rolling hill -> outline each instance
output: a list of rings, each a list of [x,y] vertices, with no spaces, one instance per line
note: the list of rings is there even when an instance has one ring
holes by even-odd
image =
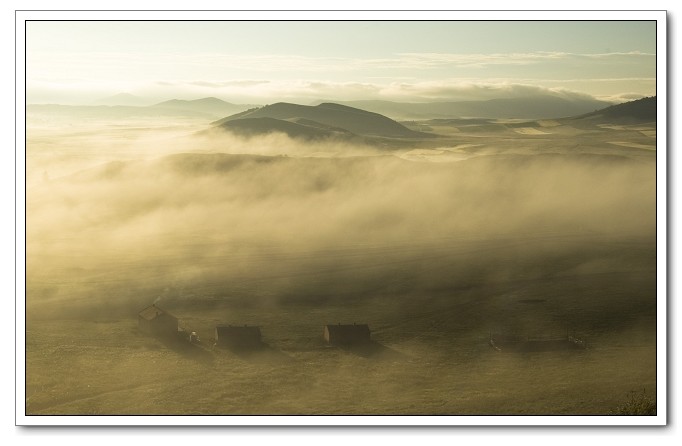
[[[254,136],[277,132],[283,133],[292,138],[308,140],[315,140],[336,137],[353,137],[354,135],[346,130],[323,125],[313,121],[300,119],[296,122],[265,117],[259,118],[246,118],[229,121],[223,123],[218,126],[220,128],[241,136]]]
[[[253,133],[267,133],[285,128],[294,130],[294,127],[268,120],[253,121],[253,119],[269,118],[273,120],[287,121],[295,123],[300,126],[305,126],[309,132],[316,128],[331,132],[349,132],[357,135],[377,137],[400,138],[416,138],[433,137],[434,135],[411,130],[399,123],[383,115],[343,105],[332,103],[325,103],[314,106],[309,106],[287,103],[277,103],[229,116],[212,124],[223,127],[228,123],[227,129],[238,127],[243,131],[251,124],[256,125],[249,130]],[[252,119],[246,123],[234,124],[236,120]],[[267,124],[278,127],[268,128]]]
[[[612,121],[626,121],[649,122],[655,122],[657,117],[656,107],[657,103],[656,95],[628,102],[610,106],[602,109],[573,118],[574,119],[604,119]]]

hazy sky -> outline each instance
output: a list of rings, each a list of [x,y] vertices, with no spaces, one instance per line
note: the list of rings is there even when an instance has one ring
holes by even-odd
[[[656,22],[599,22],[595,21],[511,22],[415,22],[330,21],[320,22],[160,22],[68,22],[32,21],[27,23],[27,93],[29,102],[86,103],[124,91],[152,100],[214,96],[235,103],[270,103],[278,100],[353,99],[381,99],[407,101],[482,99],[520,95],[550,89],[558,94],[582,93],[605,99],[623,99],[655,94]]]

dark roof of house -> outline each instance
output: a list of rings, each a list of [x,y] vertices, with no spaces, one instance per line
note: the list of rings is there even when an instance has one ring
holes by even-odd
[[[165,314],[166,315],[177,319],[176,317],[167,311],[162,309],[154,304],[146,308],[139,312],[139,316],[147,320],[151,320]]]
[[[335,325],[333,324],[329,324],[325,326],[331,335],[340,336],[349,335],[370,334],[370,330],[367,324],[349,324],[343,325],[339,324]]]
[[[221,325],[216,326],[216,330],[219,336],[260,336],[260,328],[257,326],[243,326]]]

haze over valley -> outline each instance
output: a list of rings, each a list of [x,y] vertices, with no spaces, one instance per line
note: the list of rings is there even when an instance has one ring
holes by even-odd
[[[255,414],[604,415],[621,413],[631,394],[656,402],[656,109],[646,48],[620,49],[587,57],[577,49],[559,51],[550,59],[541,48],[535,57],[509,49],[519,63],[508,67],[510,75],[531,62],[546,78],[578,59],[598,64],[593,77],[615,65],[644,65],[639,71],[593,83],[612,85],[601,94],[525,81],[483,82],[475,88],[457,82],[433,92],[448,81],[427,78],[450,66],[476,71],[475,64],[506,64],[498,53],[460,55],[406,50],[390,57],[360,53],[352,63],[341,49],[337,55],[263,56],[255,46],[253,56],[231,54],[237,74],[227,82],[165,79],[152,66],[146,79],[128,80],[130,89],[99,91],[107,79],[98,69],[74,100],[59,100],[69,91],[66,80],[43,81],[42,60],[28,65],[29,97],[26,113],[26,414],[190,414],[213,415]],[[144,332],[139,312],[153,304],[178,317],[181,331],[197,337],[180,344]],[[263,336],[259,349],[220,348],[215,329],[225,324],[258,326]],[[322,337],[324,325],[368,324],[371,343],[337,346]],[[498,339],[570,340],[572,349],[508,351]],[[302,73],[314,72],[312,60],[319,60],[321,73],[333,64],[347,67],[349,79],[288,79],[284,74],[296,71],[294,60]],[[205,58],[182,53],[177,75],[190,76],[196,64],[213,73]],[[255,60],[267,59],[274,68],[268,82],[243,77],[251,71],[267,73]],[[410,80],[384,82],[387,64]],[[34,35],[58,33],[59,25],[49,22]],[[117,45],[83,25],[106,48]],[[628,23],[613,22],[617,42]],[[633,23],[639,34],[650,36],[646,23]],[[55,71],[66,78],[70,68],[55,63]],[[367,81],[364,71],[375,66],[375,77]],[[638,79],[619,91],[624,78]]]

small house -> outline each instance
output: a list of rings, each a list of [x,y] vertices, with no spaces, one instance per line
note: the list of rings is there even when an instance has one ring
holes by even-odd
[[[178,318],[174,316],[170,313],[162,309],[154,304],[144,309],[138,313],[138,326],[141,332],[155,336],[162,336],[164,337],[177,336],[178,330]]]
[[[218,346],[243,349],[254,348],[258,347],[262,345],[261,334],[260,328],[256,326],[246,326],[218,325],[215,329],[215,341]]]
[[[336,325],[330,324],[324,326],[324,338],[330,345],[348,345],[368,343],[370,342],[370,330],[367,324],[347,324],[343,325],[339,323]]]

